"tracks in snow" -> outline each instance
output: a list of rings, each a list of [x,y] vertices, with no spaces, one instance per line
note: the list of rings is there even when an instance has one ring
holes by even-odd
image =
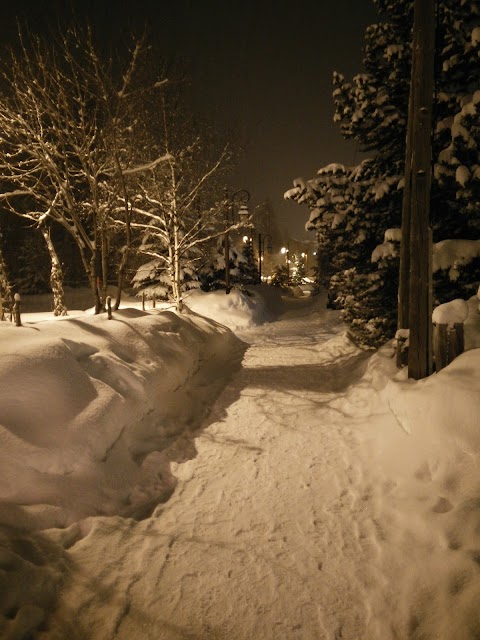
[[[371,386],[360,381],[368,358],[344,338],[334,313],[303,313],[303,307],[294,300],[292,314],[241,337],[250,342],[243,367],[214,404],[206,427],[195,440],[197,456],[172,469],[180,481],[170,501],[158,507],[151,518],[138,523],[121,519],[97,520],[89,535],[72,549],[72,562],[82,570],[71,588],[70,607],[63,605],[58,618],[59,628],[74,616],[77,621],[75,638],[92,638],[88,631],[93,628],[98,638],[125,640],[390,640],[422,638],[419,618],[426,610],[427,590],[421,603],[412,604],[406,591],[417,575],[408,568],[410,546],[435,544],[427,529],[423,541],[401,521],[401,501],[394,481],[378,462],[377,436],[388,429],[406,437]],[[449,505],[437,502],[437,515]],[[398,589],[403,590],[402,602],[396,603]]]

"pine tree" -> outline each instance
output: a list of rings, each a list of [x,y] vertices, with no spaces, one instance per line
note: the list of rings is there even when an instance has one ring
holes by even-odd
[[[211,254],[204,262],[203,266],[198,271],[198,275],[201,285],[202,290],[209,291],[220,289],[226,287],[225,276],[225,251],[223,237],[217,241],[215,248]],[[231,285],[245,284],[241,274],[246,273],[246,260],[244,255],[234,246],[230,243],[229,250],[229,259],[230,281]]]
[[[293,256],[293,264],[292,269],[291,280],[292,284],[296,285],[300,285],[305,280],[306,274],[305,262],[304,258],[301,254],[295,253]]]
[[[373,0],[380,14],[380,22],[367,28],[364,53],[364,72],[348,82],[338,73],[334,74],[335,119],[345,138],[355,141],[361,150],[372,156],[355,167],[331,165],[319,171],[316,179],[296,182],[286,196],[309,206],[311,213],[307,228],[316,231],[320,240],[319,249],[328,267],[323,277],[342,307],[344,318],[360,340],[369,345],[379,345],[393,335],[396,323],[398,269],[395,259],[372,263],[372,252],[383,242],[385,230],[400,226],[411,57],[411,32],[414,4],[409,0]],[[435,165],[431,216],[435,242],[450,238],[477,238],[480,230],[480,162],[477,106],[480,102],[480,77],[477,72],[480,47],[480,8],[477,0],[440,0],[438,7],[433,153]],[[466,292],[458,283],[449,281],[448,296]],[[439,272],[435,276],[437,299],[441,301],[442,280],[446,275]],[[478,285],[474,261],[469,275],[472,294]]]
[[[287,288],[288,284],[288,273],[287,266],[282,264],[283,265],[277,265],[273,268],[271,281],[271,285],[280,287]]]
[[[260,280],[258,266],[255,256],[252,237],[247,237],[248,239],[243,242],[242,253],[244,260],[239,265],[239,282],[246,285],[253,284],[259,284]]]

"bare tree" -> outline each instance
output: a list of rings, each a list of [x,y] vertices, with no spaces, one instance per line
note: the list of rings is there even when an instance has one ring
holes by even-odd
[[[111,219],[120,197],[124,203],[123,216],[126,239],[121,252],[119,285],[122,285],[131,242],[129,199],[126,189],[126,176],[141,169],[131,164],[132,155],[128,153],[128,141],[133,139],[135,126],[130,103],[134,94],[135,75],[147,47],[143,39],[134,41],[126,65],[115,75],[112,60],[104,62],[96,50],[91,32],[81,33],[72,29],[51,44],[39,38],[29,37],[27,42],[21,33],[19,53],[12,52],[3,73],[6,94],[0,99],[0,174],[3,184],[12,185],[0,195],[12,211],[35,222],[43,230],[56,276],[52,278],[56,310],[61,296],[59,263],[54,254],[48,226],[51,222],[59,224],[74,238],[94,296],[96,311],[101,311],[106,295],[109,245],[115,228]]]
[[[225,204],[222,191],[219,187],[219,179],[227,166],[230,154],[227,147],[214,150],[204,129],[203,135],[196,133],[195,123],[187,116],[177,93],[172,97],[166,94],[170,87],[165,87],[160,96],[159,109],[161,130],[160,155],[167,161],[154,167],[139,183],[132,205],[135,216],[132,227],[142,233],[140,252],[156,261],[161,271],[167,274],[176,308],[181,312],[183,305],[183,286],[184,274],[199,258],[201,247],[212,240],[221,236],[227,231],[238,229],[246,223],[225,225]]]

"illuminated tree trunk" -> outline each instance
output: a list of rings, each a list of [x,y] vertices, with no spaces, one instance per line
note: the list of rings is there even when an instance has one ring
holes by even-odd
[[[50,284],[53,296],[54,307],[53,311],[55,316],[63,316],[67,315],[67,307],[65,303],[63,284],[63,270],[51,238],[50,227],[43,223],[41,226],[41,231],[46,244],[50,259],[51,264],[50,279]]]
[[[0,320],[5,320],[4,307],[10,309],[12,305],[12,294],[8,278],[8,274],[6,264],[3,255],[2,247],[3,241],[2,235],[0,230]]]

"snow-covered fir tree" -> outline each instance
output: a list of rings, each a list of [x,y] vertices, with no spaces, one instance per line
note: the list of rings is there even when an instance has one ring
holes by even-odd
[[[165,268],[164,262],[158,259],[153,259],[141,265],[137,270],[132,280],[132,285],[137,294],[144,295],[147,299],[170,300],[174,300],[174,294],[172,284],[172,280],[168,272]],[[185,264],[179,273],[181,285],[180,294],[183,296],[187,291],[200,288],[200,283],[197,275],[193,268],[192,264]]]
[[[224,239],[221,238],[217,240],[213,250],[197,273],[201,284],[201,288],[205,291],[210,291],[220,289],[226,287],[225,256]],[[243,275],[248,272],[247,261],[243,253],[237,249],[234,245],[229,244],[229,268],[230,284],[234,286],[246,283]]]
[[[293,264],[291,270],[291,281],[293,285],[298,285],[302,283],[306,277],[306,273],[305,260],[304,255],[296,252],[293,256]]]
[[[242,248],[243,261],[239,263],[239,280],[241,283],[246,285],[251,284],[258,284],[260,280],[258,265],[253,244],[253,238],[250,236],[245,236]]]
[[[22,294],[35,294],[46,293],[50,290],[49,283],[49,273],[51,266],[48,255],[45,250],[42,239],[39,233],[29,233],[23,237],[16,256],[16,260],[18,263],[17,274],[13,281],[15,292]]]
[[[319,239],[320,263],[325,269],[321,277],[343,310],[344,317],[361,342],[377,346],[392,336],[396,325],[398,261],[393,252],[383,260],[372,262],[372,255],[376,247],[384,243],[385,230],[400,227],[411,58],[411,30],[413,18],[413,3],[409,0],[374,0],[380,16],[379,22],[367,28],[364,52],[364,71],[348,82],[338,73],[334,74],[335,119],[345,138],[355,141],[361,150],[372,155],[355,167],[331,165],[320,170],[312,181],[297,180],[285,196],[308,205],[310,212],[307,228],[316,232]],[[440,0],[438,4],[433,141],[434,179],[432,186],[431,218],[435,243],[448,239],[478,239],[480,230],[480,162],[477,106],[480,102],[480,76],[477,71],[480,48],[480,11],[478,0]],[[463,280],[451,278],[450,269],[437,269],[434,280],[435,294],[438,303],[454,297],[465,297],[475,292],[480,278],[475,259],[463,263]]]
[[[278,264],[273,267],[272,274],[270,285],[279,287],[286,288],[288,287],[288,271],[287,266],[283,264],[279,265]]]

